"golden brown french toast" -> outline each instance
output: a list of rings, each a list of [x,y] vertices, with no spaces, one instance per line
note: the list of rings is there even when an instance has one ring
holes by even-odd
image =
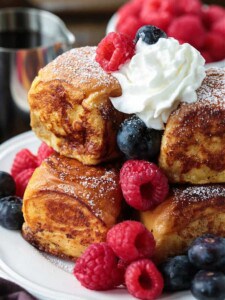
[[[117,168],[110,165],[98,166],[86,166],[74,159],[61,156],[57,154],[53,154],[40,165],[35,171],[28,185],[24,195],[23,206],[23,211],[25,222],[23,226],[22,233],[25,239],[40,250],[65,258],[75,259],[92,243],[105,241],[107,230],[116,223],[117,219],[121,212],[121,205],[122,195],[119,184],[119,172]]]
[[[171,114],[166,126],[162,141],[159,162],[160,166],[163,170],[171,182],[178,183],[204,184],[207,183],[221,183],[225,182],[225,69],[212,68],[207,71],[207,75],[203,82],[201,87],[197,90],[198,101],[191,104],[182,103],[178,109]]]
[[[156,249],[154,258],[156,262],[161,262],[165,260],[169,257],[184,253],[192,241],[197,237],[208,232],[220,236],[225,236],[225,185],[206,185],[198,186],[177,187],[171,188],[171,192],[167,199],[153,210],[139,213],[141,220],[144,224],[154,235],[156,242]]]
[[[96,51],[96,47],[85,47],[70,50],[58,57],[42,69],[32,84],[28,97],[30,108],[31,126],[36,135],[59,153],[65,156],[74,158],[85,164],[92,165],[118,157],[120,153],[117,147],[116,137],[119,126],[126,116],[124,114],[114,109],[109,98],[120,95],[122,91],[119,82],[111,75],[106,73],[95,60]]]

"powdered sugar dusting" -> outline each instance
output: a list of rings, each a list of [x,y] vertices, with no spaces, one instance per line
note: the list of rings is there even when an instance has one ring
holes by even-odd
[[[51,186],[51,190],[56,191],[71,196],[87,206],[95,216],[107,222],[105,218],[109,212],[102,208],[107,204],[111,210],[117,204],[120,197],[119,174],[117,169],[111,166],[92,166],[92,167],[84,165],[77,161],[67,158],[61,159],[60,155],[52,155],[46,162],[51,165],[52,173],[57,172],[56,176],[59,180]]]
[[[100,87],[106,88],[110,86],[113,82],[115,83],[116,79],[111,75],[106,73],[95,60],[96,52],[96,47],[84,47],[73,49],[63,54],[50,63],[44,68],[40,71],[40,75],[46,79],[44,80],[62,80],[70,84],[72,84],[76,87],[87,92],[87,89],[94,90]]]
[[[225,200],[225,186],[217,185],[211,185],[207,186],[190,186],[184,189],[176,188],[174,189],[175,201],[179,201],[197,202],[209,200],[214,198],[223,197]]]
[[[225,108],[225,69],[213,68],[211,68],[206,71],[207,75],[203,82],[202,86],[198,89],[197,93],[199,102],[200,101],[204,101],[205,104],[213,104],[219,105]]]

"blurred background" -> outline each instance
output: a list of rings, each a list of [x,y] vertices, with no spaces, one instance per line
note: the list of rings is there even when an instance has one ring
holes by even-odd
[[[69,29],[75,34],[76,38],[76,46],[95,45],[100,41],[105,34],[105,29],[108,21],[111,15],[123,4],[128,1],[124,0],[0,0],[0,7],[20,6],[33,7],[48,10],[54,13],[64,20]],[[207,4],[217,4],[225,6],[225,0],[204,0],[203,2]]]
[[[0,42],[0,85],[0,143],[24,131],[30,130],[30,126],[29,109],[27,99],[27,93],[34,78],[38,72],[38,70],[67,49],[60,46],[62,41],[57,37],[62,30],[53,24],[43,23],[37,18],[31,18],[20,16],[20,12],[17,19],[12,14],[5,13],[1,9],[0,16],[0,25],[1,29]],[[75,47],[90,46],[97,45],[105,35],[107,24],[112,16],[127,0],[0,0],[0,9],[5,8],[17,7],[22,8],[34,8],[51,12],[63,20],[66,26],[69,30],[76,38],[75,44],[69,43]],[[210,33],[207,37],[202,35],[199,31],[193,35],[192,27],[189,36],[190,39],[195,40],[196,44],[202,39],[205,44],[202,53],[207,63],[224,60],[225,65],[225,41],[224,36],[225,32],[224,17],[224,9],[220,7],[219,12],[217,8],[209,19],[213,18],[212,22],[217,22],[222,9],[223,13],[218,27],[217,32]],[[225,7],[225,0],[203,0],[203,4],[216,4]],[[119,24],[127,30],[133,29],[134,33],[138,30],[129,23],[124,26],[124,16]],[[58,40],[45,49],[44,38],[47,37],[46,41],[49,43],[51,37]],[[33,28],[27,32],[25,26],[29,25]],[[183,30],[184,26],[180,26],[186,35],[187,29]],[[6,23],[11,29],[7,31]],[[39,29],[44,32],[36,34]],[[22,9],[23,12],[31,10]],[[50,14],[43,12],[45,16]],[[17,51],[11,51],[13,47]],[[157,15],[156,21],[160,20]],[[37,28],[33,29],[34,23]],[[208,10],[209,7],[202,6]],[[39,49],[40,44],[44,46]],[[161,28],[161,26],[151,23]],[[189,42],[187,39],[183,42]],[[181,42],[178,37],[174,36]],[[190,44],[195,45],[190,41]],[[120,32],[127,33],[120,30]]]

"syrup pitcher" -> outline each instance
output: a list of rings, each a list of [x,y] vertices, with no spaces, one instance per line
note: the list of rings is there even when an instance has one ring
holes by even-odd
[[[29,108],[27,100],[27,94],[33,80],[40,69],[59,55],[72,47],[75,41],[75,37],[66,27],[63,21],[52,13],[36,9],[24,8],[7,8],[0,10],[0,143],[9,138],[19,133],[30,129]]]

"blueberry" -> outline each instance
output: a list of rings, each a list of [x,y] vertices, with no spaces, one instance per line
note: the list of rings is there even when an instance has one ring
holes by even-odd
[[[191,291],[192,293],[197,299],[202,300],[224,300],[225,298],[225,276],[222,272],[216,271],[212,271],[200,270],[195,276],[192,282],[191,287]]]
[[[141,119],[136,116],[130,117],[132,118],[127,119],[122,123],[118,132],[117,138],[117,142],[118,146],[128,159],[143,159],[147,160],[155,157],[159,153],[161,142],[162,135],[162,131],[155,130],[150,128],[147,128],[145,124]]]
[[[151,25],[147,25],[142,27],[137,31],[135,39],[135,44],[141,38],[145,43],[150,45],[153,44],[158,43],[156,42],[160,39],[158,38],[167,38],[167,37],[166,33],[157,27]]]
[[[170,258],[159,266],[159,270],[160,270],[163,276],[164,280],[164,290],[167,291],[176,291],[189,289],[191,285],[191,282],[194,276],[197,271],[189,261],[188,257],[185,255],[182,255]]]
[[[202,236],[194,240],[194,241],[191,245],[188,251],[188,255],[190,262],[198,268],[201,269],[205,270],[209,270],[224,269],[225,263],[225,239],[220,237],[218,237],[212,234],[206,234]]]
[[[16,190],[16,186],[15,182],[13,178],[10,174],[6,173],[7,172],[0,171],[0,198],[7,196],[14,195]]]
[[[15,230],[20,230],[24,221],[22,211],[22,199],[16,196],[7,196],[9,197],[1,198],[0,205],[0,225],[8,229]]]

